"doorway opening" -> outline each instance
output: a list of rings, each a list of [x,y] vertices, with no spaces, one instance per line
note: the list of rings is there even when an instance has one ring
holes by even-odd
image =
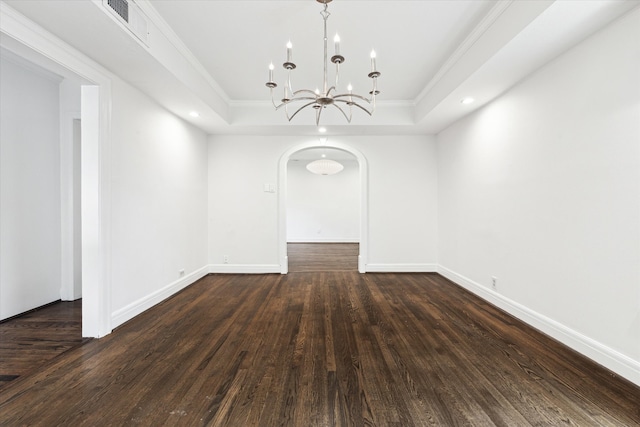
[[[2,200],[2,245],[0,291],[2,303],[0,309],[0,328],[6,338],[0,358],[11,362],[4,364],[0,386],[28,373],[65,351],[83,342],[83,320],[81,250],[80,158],[81,130],[81,86],[86,80],[52,60],[3,34],[0,57],[3,74],[1,95],[2,108],[2,186],[0,193]]]
[[[366,159],[359,151],[338,142],[324,142],[320,143],[313,141],[292,148],[282,155],[279,166],[279,255],[281,274],[289,273],[289,249],[292,255],[292,271],[311,268],[319,271],[321,260],[338,264],[326,267],[331,268],[358,270],[361,274],[366,271],[368,240],[367,164]],[[306,169],[306,164],[323,157],[336,160],[345,166],[343,171],[335,175],[326,176],[314,175]],[[335,255],[345,255],[342,260],[330,256],[331,249],[336,250]],[[355,258],[356,262],[352,267],[346,267],[349,260]],[[318,261],[310,261],[315,256]]]
[[[102,69],[90,62],[86,62],[75,53],[62,45],[52,43],[45,33],[33,30],[31,25],[10,25],[1,27],[2,37],[0,49],[42,70],[46,74],[56,76],[55,81],[61,82],[58,91],[60,99],[58,124],[60,146],[58,171],[59,177],[52,180],[60,183],[57,191],[49,192],[50,197],[59,197],[58,239],[56,252],[60,259],[55,270],[58,283],[57,294],[60,299],[69,300],[82,296],[82,337],[103,337],[111,332],[110,276],[108,271],[110,248],[110,197],[109,186],[110,180],[109,145],[110,137],[111,79]],[[80,215],[74,219],[73,192],[78,190],[73,186],[73,138],[79,136],[77,125],[81,128],[82,149],[78,160],[81,164],[80,181]],[[73,243],[77,236],[76,231],[82,236],[81,244],[77,244],[75,254]]]

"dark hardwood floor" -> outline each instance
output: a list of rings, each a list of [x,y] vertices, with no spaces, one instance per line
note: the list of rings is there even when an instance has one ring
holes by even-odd
[[[81,300],[57,302],[0,323],[0,390],[17,378],[30,373],[37,369],[44,363],[72,348],[79,345],[83,342],[82,336],[81,313],[82,309]]]
[[[359,243],[288,243],[288,265],[290,273],[301,272],[332,271],[358,271]]]
[[[43,364],[36,372],[22,376],[0,391],[0,425],[82,426],[125,425],[164,426],[511,426],[640,426],[640,389],[486,303],[436,274],[359,274],[354,271],[314,271],[275,275],[210,275],[115,330],[110,336],[78,346]]]

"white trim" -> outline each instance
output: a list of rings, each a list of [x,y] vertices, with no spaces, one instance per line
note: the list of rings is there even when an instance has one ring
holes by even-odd
[[[368,220],[369,214],[368,191],[368,165],[366,157],[359,151],[345,144],[338,142],[328,141],[325,143],[320,143],[316,139],[290,148],[283,153],[279,161],[278,170],[278,241],[280,268],[280,274],[287,274],[288,271],[286,213],[287,189],[287,165],[291,155],[299,151],[312,148],[333,148],[348,152],[357,158],[359,167],[360,187],[360,237],[358,270],[361,274],[367,272],[368,248],[368,237],[369,229]]]
[[[221,273],[224,274],[270,274],[274,273],[278,274],[281,273],[281,266],[278,264],[210,264],[207,271],[211,274]]]
[[[621,353],[558,322],[528,308],[508,298],[441,265],[438,268],[438,273],[478,296],[555,339],[607,368],[632,382],[640,386],[640,363]]]
[[[209,266],[205,266],[197,270],[142,298],[118,310],[114,311],[111,322],[114,328],[122,324],[156,305],[199,280],[208,274]]]
[[[289,238],[286,243],[359,243],[360,239],[358,238],[311,238],[293,239]]]
[[[105,202],[108,195],[109,182],[105,182],[101,164],[109,158],[105,154],[102,134],[108,112],[102,108],[103,87],[96,85],[81,85],[81,124],[82,138],[81,161],[81,210],[82,244],[82,336],[87,337],[101,337],[111,332],[111,289],[108,285],[110,273],[108,258],[111,254],[105,250],[104,242],[110,237],[106,223],[102,219],[109,209]]]
[[[401,273],[433,273],[438,271],[438,266],[435,264],[413,264],[396,263],[394,264],[366,264],[366,272],[378,272]]]

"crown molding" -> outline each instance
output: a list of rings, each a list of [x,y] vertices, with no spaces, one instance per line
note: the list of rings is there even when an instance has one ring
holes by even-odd
[[[475,27],[463,41],[447,59],[413,102],[414,105],[419,104],[427,95],[453,67],[471,48],[498,19],[516,0],[503,0],[497,2],[492,8]]]
[[[149,0],[134,0],[137,5],[158,29],[160,32],[171,44],[206,81],[221,99],[229,106],[232,101],[223,89],[208,72],[202,64],[184,43],[167,22],[162,17],[153,6]]]

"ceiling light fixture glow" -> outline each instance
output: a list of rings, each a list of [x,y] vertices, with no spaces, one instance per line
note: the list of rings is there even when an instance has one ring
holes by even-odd
[[[324,127],[320,127],[319,129],[318,127],[318,132],[322,133],[326,133],[327,129]]]
[[[200,117],[200,114],[199,113],[195,111],[192,111],[188,114],[192,117]]]
[[[475,101],[474,98],[468,97],[466,97],[461,100],[461,103],[467,105],[465,104],[470,104],[474,102]]]
[[[336,174],[343,170],[344,166],[340,163],[336,161],[328,159],[319,159],[311,162],[307,164],[306,169],[315,174],[322,175],[331,175]]]
[[[294,91],[291,82],[291,71],[297,67],[292,58],[292,44],[289,40],[286,46],[286,60],[283,64],[283,68],[287,71],[287,78],[284,87],[284,95],[279,104],[276,104],[274,97],[274,90],[278,85],[274,82],[273,73],[273,65],[269,64],[269,81],[265,84],[270,90],[272,103],[277,111],[283,106],[289,122],[303,109],[310,106],[316,110],[316,126],[320,121],[321,113],[327,106],[332,105],[338,109],[350,124],[352,117],[352,107],[356,107],[371,116],[375,110],[376,102],[376,96],[380,93],[377,88],[377,79],[381,74],[376,67],[376,53],[373,49],[370,56],[371,60],[371,71],[367,74],[372,81],[372,89],[369,93],[370,97],[354,94],[350,84],[347,89],[347,93],[336,94],[339,81],[339,66],[346,60],[340,53],[340,37],[336,34],[334,41],[334,55],[329,59],[336,66],[335,77],[335,82],[333,86],[329,86],[328,75],[327,30],[327,21],[329,16],[328,5],[332,0],[315,0],[324,5],[324,10],[320,13],[324,22],[324,70],[322,91],[317,90],[302,89]],[[288,104],[301,101],[303,105],[290,114],[288,108]]]

